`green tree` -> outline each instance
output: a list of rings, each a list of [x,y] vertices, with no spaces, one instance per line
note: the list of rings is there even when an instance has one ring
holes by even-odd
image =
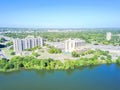
[[[36,52],[32,53],[32,55],[36,57],[40,56],[41,55]]]
[[[49,51],[48,52],[52,54],[56,54],[61,53],[63,52],[59,49],[54,47],[50,47]]]
[[[75,51],[72,52],[72,57],[79,57],[80,55]]]
[[[9,54],[14,55],[15,55],[15,52],[12,52]]]
[[[10,46],[13,45],[13,42],[10,42],[6,43],[6,46]]]

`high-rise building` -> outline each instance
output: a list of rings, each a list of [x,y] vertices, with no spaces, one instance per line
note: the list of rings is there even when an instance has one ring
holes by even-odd
[[[111,40],[112,34],[111,32],[107,32],[106,35],[106,39],[107,41]]]
[[[69,39],[65,41],[65,52],[71,52],[79,49],[83,46],[85,45],[85,41],[84,40],[76,39]]]
[[[16,40],[15,38],[13,42],[14,50],[16,53],[17,54],[23,53],[21,52],[24,51],[26,49],[33,48],[37,46],[41,46],[42,47],[44,43],[43,38],[39,37],[36,38],[32,37],[28,37],[24,39],[19,39],[17,38]]]
[[[13,41],[14,50],[16,53],[24,51],[23,50],[23,45],[24,47],[23,42],[23,40],[22,39],[18,39],[18,38]]]

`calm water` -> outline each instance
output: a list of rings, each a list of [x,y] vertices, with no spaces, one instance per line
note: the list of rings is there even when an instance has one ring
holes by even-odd
[[[119,67],[114,64],[108,66],[107,65],[103,65],[95,67],[80,68],[80,69],[65,71],[40,71],[36,70],[26,71],[21,71],[6,73],[0,73],[0,90],[120,90],[120,67]]]

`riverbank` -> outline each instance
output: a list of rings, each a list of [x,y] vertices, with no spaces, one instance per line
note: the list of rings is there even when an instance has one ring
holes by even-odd
[[[97,65],[106,64],[110,64],[115,63],[120,64],[120,58],[117,59],[119,60],[114,61],[116,60],[112,61],[114,60],[98,60],[96,56],[96,59],[95,57],[91,58],[87,59],[89,58],[82,58],[78,60],[66,60],[63,62],[59,60],[47,59],[38,59],[31,56],[22,57],[18,56],[14,57],[10,60],[6,61],[8,60],[0,60],[0,72],[11,72],[13,71],[25,69],[26,70],[33,69],[37,70],[35,69],[40,70],[62,70],[75,69],[81,67],[93,66]]]

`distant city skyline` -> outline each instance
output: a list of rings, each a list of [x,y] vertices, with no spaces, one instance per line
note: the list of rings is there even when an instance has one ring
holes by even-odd
[[[0,27],[11,27],[32,28],[111,28],[120,28],[120,0],[0,0]]]

